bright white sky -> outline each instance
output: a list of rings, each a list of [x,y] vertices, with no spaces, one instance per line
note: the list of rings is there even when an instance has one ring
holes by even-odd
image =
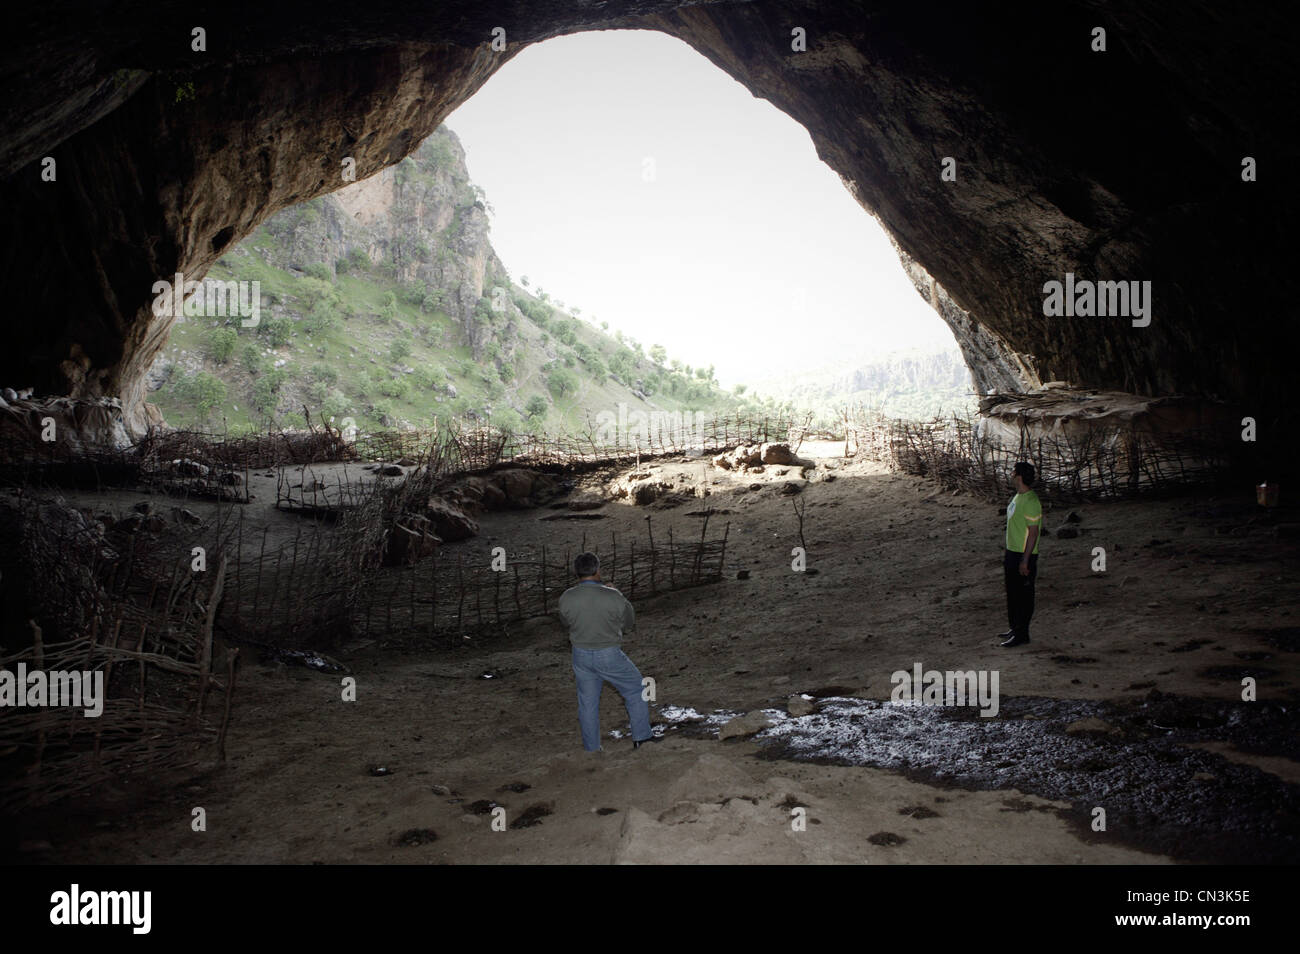
[[[468,170],[494,208],[491,242],[516,281],[526,275],[536,287],[650,346],[658,342],[688,365],[713,364],[724,386],[908,348],[953,344],[951,331],[909,284],[881,226],[854,201],[834,172],[819,159],[804,127],[746,89],[681,41],[652,31],[604,31],[554,39],[522,51],[446,120],[466,148]],[[653,161],[653,180],[645,181],[646,160]]]

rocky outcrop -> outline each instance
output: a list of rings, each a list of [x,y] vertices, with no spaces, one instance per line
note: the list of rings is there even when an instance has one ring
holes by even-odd
[[[0,261],[23,280],[7,288],[9,346],[0,356],[0,378],[33,382],[41,393],[122,396],[128,426],[135,426],[145,373],[171,324],[149,312],[152,282],[180,271],[199,278],[226,249],[279,209],[341,188],[340,162],[353,156],[360,180],[403,158],[518,49],[562,32],[621,27],[657,29],[680,38],[807,127],[819,154],[935,283],[928,296],[954,328],[982,389],[1055,380],[1145,394],[1180,393],[1229,399],[1266,409],[1289,408],[1289,350],[1277,347],[1273,326],[1297,298],[1297,272],[1274,260],[1300,210],[1284,167],[1298,140],[1285,111],[1298,92],[1285,4],[1235,16],[1215,5],[1177,0],[943,6],[941,10],[907,0],[766,0],[681,3],[635,0],[588,4],[453,3],[429,5],[377,0],[363,10],[340,2],[166,6],[127,0],[109,7],[75,0],[57,9],[28,5],[9,15],[10,31],[25,42],[7,47],[0,112],[3,118]],[[1153,320],[1141,328],[1122,318],[1046,318],[1042,285],[1069,272],[1094,280],[1152,281]],[[197,54],[187,41],[195,23],[207,29],[208,49]],[[1243,158],[1258,162],[1258,181],[1242,181]],[[57,181],[42,181],[43,158],[56,161]],[[1092,50],[1095,27],[1106,29],[1106,52]],[[944,157],[955,159],[956,180],[940,177]],[[489,46],[496,27],[505,29],[506,50]]]

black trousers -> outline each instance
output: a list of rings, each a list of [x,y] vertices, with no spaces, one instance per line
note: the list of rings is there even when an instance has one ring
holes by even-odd
[[[1037,554],[1029,554],[1029,576],[1022,576],[1019,569],[1023,554],[1015,551],[1004,550],[1004,573],[1007,602],[1008,622],[1013,633],[1029,638],[1029,625],[1034,609],[1034,591],[1037,568]]]

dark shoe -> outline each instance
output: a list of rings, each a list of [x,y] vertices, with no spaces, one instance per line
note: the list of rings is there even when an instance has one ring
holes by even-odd
[[[651,743],[656,743],[661,741],[661,737],[652,736],[652,737],[638,741],[634,739],[633,744],[634,750],[637,749],[644,744]]]
[[[1030,640],[1029,635],[1022,636],[1013,633],[1010,638],[999,644],[1002,647],[1006,648],[1029,644]]]
[[[1014,635],[1014,630],[1009,630],[1005,632],[1000,634],[996,637],[1000,640],[1004,640],[1009,638]]]

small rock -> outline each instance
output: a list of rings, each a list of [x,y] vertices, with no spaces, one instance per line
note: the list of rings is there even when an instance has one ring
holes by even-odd
[[[400,466],[390,464],[383,467],[377,472],[383,476],[394,477],[403,476],[404,472]]]
[[[750,571],[743,569],[737,572],[737,579],[741,580],[750,579]]]
[[[1115,735],[1120,734],[1120,730],[1106,722],[1096,717],[1089,717],[1072,723],[1065,728],[1066,735],[1081,735],[1092,734]]]
[[[787,700],[787,711],[791,716],[798,717],[810,714],[813,710],[813,703],[811,699],[806,698],[802,695],[797,694],[789,696]]]
[[[1064,539],[1071,539],[1079,537],[1079,530],[1074,527],[1061,527],[1056,530],[1055,535],[1057,538]]]
[[[200,525],[203,521],[197,514],[185,508],[173,508],[172,515],[177,522],[193,525]]]
[[[756,710],[744,715],[733,718],[720,728],[719,741],[735,737],[744,737],[756,734],[771,725],[769,717],[763,712]]]

